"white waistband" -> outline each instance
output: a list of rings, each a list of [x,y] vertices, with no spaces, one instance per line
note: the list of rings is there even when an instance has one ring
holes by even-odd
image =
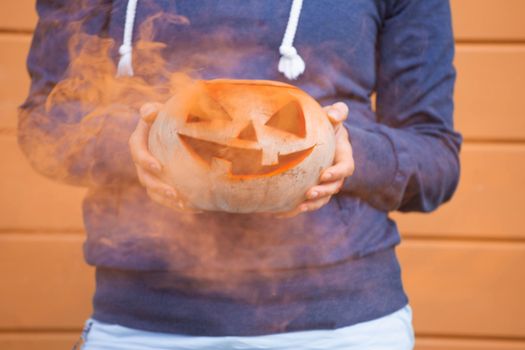
[[[414,337],[412,325],[412,311],[408,305],[401,309],[381,318],[334,330],[315,330],[247,337],[213,337],[193,336],[163,333],[157,333],[129,328],[118,325],[112,325],[99,322],[93,319],[87,320],[83,336],[85,342],[81,350],[168,350],[182,349],[186,350],[233,349],[281,350],[294,349],[314,350],[323,349],[335,350],[340,349],[351,350],[355,349],[364,350],[369,349],[408,350],[413,348],[414,342]]]

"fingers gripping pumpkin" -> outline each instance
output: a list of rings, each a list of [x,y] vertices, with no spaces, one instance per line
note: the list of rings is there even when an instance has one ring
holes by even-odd
[[[178,190],[179,194],[197,208],[238,213],[259,212],[278,212],[290,210],[303,201],[306,190],[317,183],[321,171],[332,164],[335,147],[334,131],[324,111],[315,100],[298,88],[286,84],[267,81],[214,80],[196,82],[171,98],[160,111],[150,131],[149,142],[150,151],[164,166],[163,180]]]

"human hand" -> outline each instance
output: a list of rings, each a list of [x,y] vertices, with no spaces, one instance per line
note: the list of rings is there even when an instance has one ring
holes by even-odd
[[[339,192],[343,184],[346,177],[351,176],[354,171],[354,161],[352,153],[352,149],[348,133],[343,124],[348,115],[348,107],[344,102],[339,102],[332,105],[324,107],[334,128],[336,141],[334,164],[322,172],[320,176],[320,183],[307,191],[306,196],[306,200],[300,204],[294,209],[288,212],[278,214],[278,217],[293,217],[303,212],[316,210],[328,203],[332,196]]]
[[[175,189],[161,180],[162,166],[158,160],[151,154],[148,148],[148,137],[151,126],[156,117],[161,105],[156,103],[146,103],[141,107],[140,112],[141,117],[134,131],[129,138],[129,146],[133,161],[134,161],[140,183],[145,187],[150,198],[154,201],[160,204],[178,211],[187,212],[199,212],[177,194]]]

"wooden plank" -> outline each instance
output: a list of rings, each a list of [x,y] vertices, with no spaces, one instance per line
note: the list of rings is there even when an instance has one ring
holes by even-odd
[[[80,329],[78,332],[44,333],[10,333],[4,334],[0,333],[0,349],[5,350],[71,350],[73,346],[77,341],[80,335]]]
[[[462,132],[467,139],[485,139],[492,140],[525,139],[525,90],[522,85],[525,80],[525,45],[459,45],[455,61],[458,73],[455,95],[456,108],[455,112],[457,128]]]
[[[94,288],[94,279],[93,270],[86,265],[83,260],[81,245],[84,237],[80,234],[55,234],[49,235],[27,234],[5,234],[0,234],[0,274],[2,278],[2,286],[0,290],[0,329],[18,330],[23,329],[79,329],[91,314],[91,299]]]
[[[520,223],[525,207],[522,198],[525,198],[525,188],[522,184],[525,177],[525,145],[487,144],[466,144],[462,153],[462,173],[459,187],[454,199],[430,215],[417,213],[405,214],[395,213],[391,216],[398,221],[400,229],[405,235],[502,238],[525,238],[525,227]],[[5,159],[3,173],[0,180],[0,227],[4,229],[68,229],[81,230],[82,226],[80,202],[84,194],[84,189],[58,184],[39,175],[31,168],[19,149],[14,136],[0,136],[0,155]]]
[[[82,223],[81,202],[86,189],[56,183],[40,175],[33,170],[19,148],[15,136],[0,135],[0,157],[2,161],[2,173],[0,180],[0,229],[39,229],[43,228],[47,230],[82,230]]]
[[[405,285],[414,313],[414,323],[416,332],[430,335],[437,334],[442,335],[498,337],[525,337],[525,331],[523,294],[525,296],[525,281],[522,268],[525,264],[525,243],[500,243],[424,241],[408,240],[403,243],[398,251],[403,272]]]
[[[36,0],[17,0],[15,1],[0,1],[0,30],[13,30],[17,31],[21,30],[26,31],[33,31],[37,21],[37,16],[35,4]]]
[[[497,144],[466,144],[463,149],[461,156],[462,169],[459,187],[452,200],[430,215],[415,213],[405,214],[395,213],[391,215],[396,220],[402,233],[408,235],[429,236],[514,238],[525,239],[525,226],[521,223],[525,212],[525,188],[524,184],[525,174],[525,145]]]
[[[501,140],[525,140],[525,90],[521,87],[525,77],[525,45],[459,45],[457,51],[456,62],[458,77],[455,96],[456,106],[456,126],[464,135],[468,139]],[[10,53],[0,56],[0,79],[6,83],[0,85],[0,128],[14,129],[16,125],[17,108],[24,100],[28,91],[29,81],[25,66],[25,62],[30,42],[29,36],[11,35],[0,35],[0,52]]]
[[[525,341],[501,340],[468,339],[456,339],[419,337],[416,337],[416,343],[415,350],[525,350]]]
[[[438,335],[498,337],[525,337],[525,324],[522,320],[525,310],[525,305],[522,301],[525,294],[525,281],[521,276],[521,267],[525,265],[525,244],[423,241],[406,240],[399,249],[406,288],[413,306],[416,331],[426,335]],[[0,329],[37,330],[77,330],[89,315],[91,294],[93,290],[93,279],[92,270],[84,265],[81,254],[82,235],[54,234],[40,235],[0,234],[0,273],[4,282],[0,291]]]
[[[453,19],[453,23],[456,37],[461,40],[521,40],[525,38],[525,26],[523,26],[522,15],[525,11],[525,3],[521,0],[507,0],[498,2],[497,6],[490,0],[451,0]],[[0,2],[0,28],[11,30],[32,30],[36,23],[37,19],[34,0],[19,0],[17,1],[4,1]]]
[[[523,24],[523,13],[525,13],[525,2],[522,0],[509,0],[499,1],[496,3],[492,0],[451,0],[453,23],[456,38],[460,40],[525,40],[525,27]]]
[[[26,58],[29,48],[31,39],[30,35],[22,35],[2,34],[0,37],[0,68],[0,97],[0,129],[15,129],[17,121],[17,108],[23,102],[27,95],[30,83],[26,68]],[[13,3],[18,3],[15,1],[3,1],[2,4]]]

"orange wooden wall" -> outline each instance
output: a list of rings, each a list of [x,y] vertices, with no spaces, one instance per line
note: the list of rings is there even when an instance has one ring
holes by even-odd
[[[418,350],[490,350],[525,349],[525,228],[520,220],[525,219],[525,49],[525,0],[452,0],[457,46],[456,63],[459,75],[456,92],[456,123],[466,140],[461,157],[463,166],[461,183],[455,199],[431,215],[411,214],[394,214],[405,237],[399,251],[406,285],[414,311]],[[77,337],[83,322],[90,313],[90,301],[93,288],[93,270],[83,263],[81,248],[83,236],[80,207],[83,190],[54,183],[33,172],[16,145],[16,108],[27,92],[28,80],[25,70],[25,60],[35,20],[33,0],[0,1],[0,155],[2,162],[0,181],[0,350],[68,350]]]

